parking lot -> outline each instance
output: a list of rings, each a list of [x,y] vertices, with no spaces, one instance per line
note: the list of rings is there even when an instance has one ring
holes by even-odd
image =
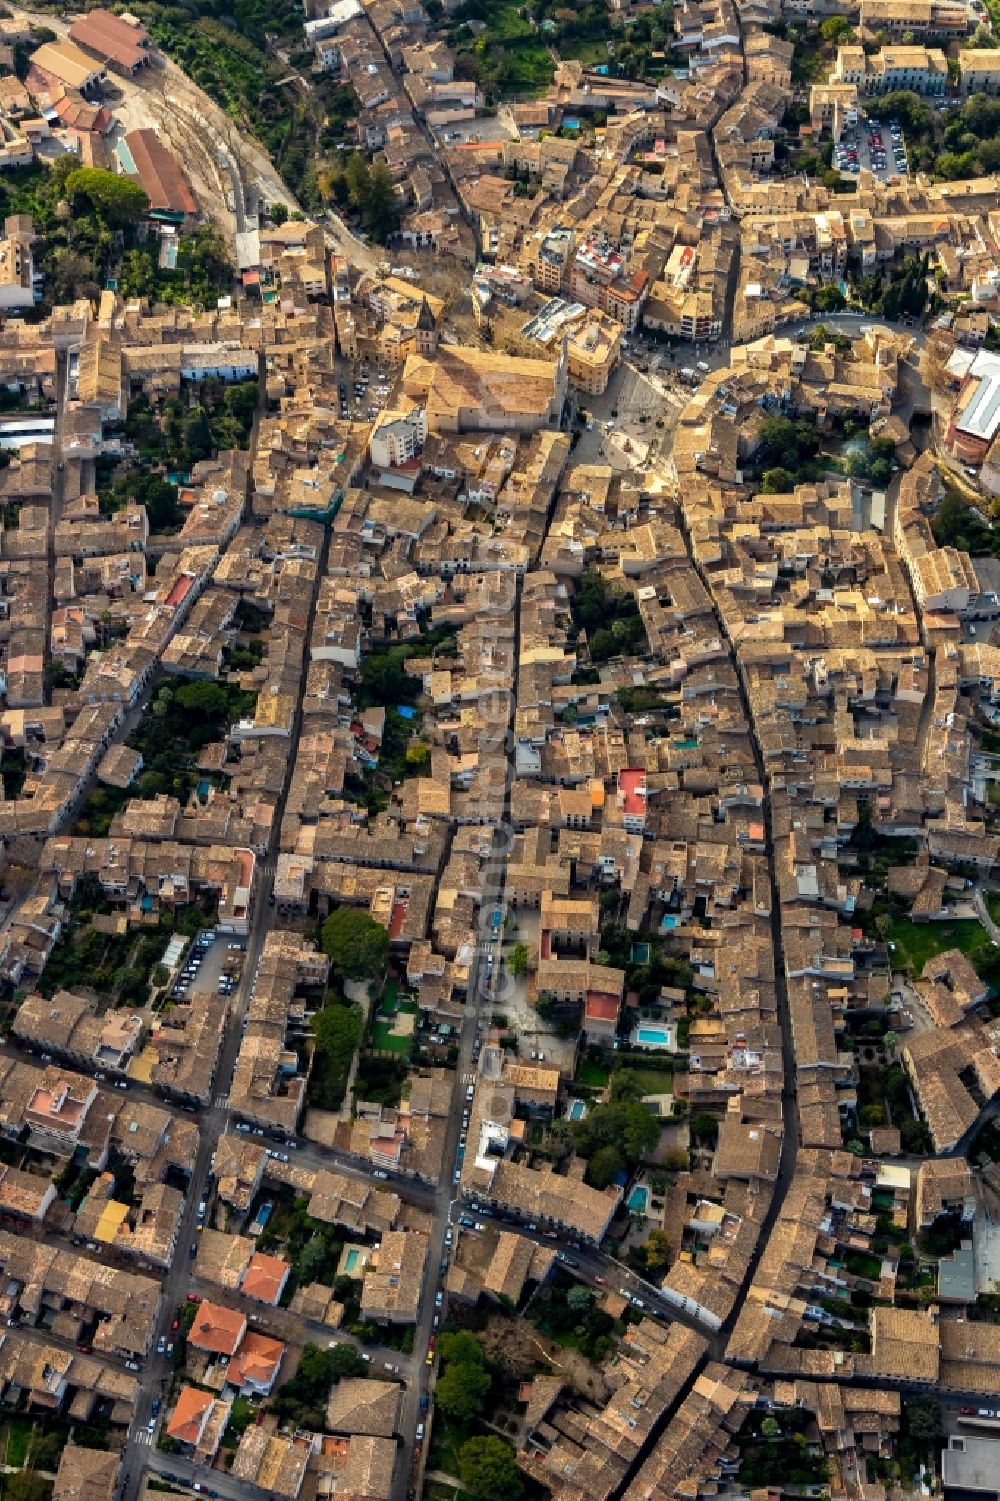
[[[339,359],[336,366],[340,403],[341,420],[367,421],[376,416],[388,402],[393,377],[390,371],[372,363]]]
[[[183,984],[186,988],[185,995],[218,993],[218,985],[228,961],[238,959],[242,968],[242,945],[239,952],[229,946],[236,942],[232,934],[218,933],[210,945],[195,945],[190,951],[175,982],[174,991]],[[193,962],[197,962],[197,973],[187,982],[183,975],[183,970],[189,967]],[[184,1000],[185,996],[174,994],[174,999]]]
[[[903,135],[898,122],[862,118],[853,129],[845,131],[839,143],[834,146],[833,164],[844,176],[858,176],[863,168],[883,181],[900,180],[908,171]]]

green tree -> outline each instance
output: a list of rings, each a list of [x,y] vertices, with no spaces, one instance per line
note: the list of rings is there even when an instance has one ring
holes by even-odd
[[[608,1187],[624,1169],[625,1163],[622,1153],[616,1146],[610,1145],[595,1150],[588,1164],[588,1177],[595,1188],[602,1189]]]
[[[364,203],[368,190],[370,179],[370,170],[368,162],[362,154],[354,151],[348,159],[345,170],[349,202],[355,207],[361,209]]]
[[[551,1021],[557,1012],[557,1003],[551,993],[547,991],[543,991],[538,994],[535,1005],[536,1012],[543,1021]]]
[[[462,1423],[467,1423],[480,1414],[492,1381],[487,1371],[480,1365],[451,1362],[446,1365],[435,1386],[435,1405],[446,1415]]]
[[[429,746],[421,741],[408,747],[405,753],[405,761],[408,767],[420,768],[429,764],[431,755]]]
[[[119,291],[123,298],[153,298],[156,290],[156,270],[151,256],[147,250],[133,249],[125,252],[122,257],[119,269]]]
[[[387,164],[380,160],[375,162],[370,171],[366,195],[362,208],[363,223],[374,239],[383,244],[398,230],[401,216],[400,200],[392,177]]]
[[[778,415],[764,418],[757,429],[758,445],[754,455],[755,461],[763,471],[780,465],[795,474],[814,460],[819,448],[819,437],[813,424],[805,419],[794,420]]]
[[[820,34],[824,41],[836,45],[844,45],[853,40],[855,34],[853,28],[847,18],[842,16],[829,16],[821,22],[819,28]]]
[[[32,1437],[30,1453],[31,1466],[36,1470],[52,1473],[57,1470],[62,1451],[65,1446],[64,1436],[57,1432],[47,1434],[36,1430]]]
[[[279,226],[283,225],[288,219],[289,213],[288,206],[282,201],[277,201],[269,205],[268,213],[272,224]]]
[[[943,1432],[943,1420],[940,1402],[930,1394],[918,1394],[909,1398],[903,1408],[907,1430],[912,1437],[922,1443],[928,1443],[938,1438]]]
[[[228,697],[224,688],[216,683],[202,681],[182,684],[176,691],[175,698],[177,703],[185,712],[206,720],[218,720],[228,712]]]
[[[36,1470],[26,1468],[4,1476],[4,1501],[52,1501],[53,1493],[53,1485]]]
[[[353,980],[379,979],[384,975],[388,960],[389,942],[387,930],[366,912],[345,906],[337,909],[325,920],[321,932],[321,945],[336,973],[343,978]]]
[[[609,1082],[609,1099],[613,1102],[635,1102],[641,1100],[645,1091],[636,1074],[628,1069],[616,1069],[612,1072]]]
[[[671,1249],[669,1237],[665,1231],[655,1227],[649,1234],[642,1248],[648,1270],[654,1272],[665,1270],[669,1264]]]
[[[179,507],[177,486],[154,474],[137,472],[129,469],[129,489],[134,500],[145,507],[150,531],[159,532],[181,523],[182,515]]]
[[[469,1331],[454,1332],[446,1331],[439,1336],[437,1351],[442,1364],[482,1365],[486,1362],[481,1344],[474,1334]]]
[[[184,460],[189,468],[212,453],[213,449],[212,429],[207,412],[203,404],[198,402],[184,416],[181,423],[181,438]]]
[[[714,1146],[718,1138],[719,1128],[719,1123],[716,1117],[706,1112],[701,1112],[692,1117],[690,1124],[690,1131],[693,1136]]]
[[[296,1416],[308,1411],[321,1412],[332,1384],[340,1380],[359,1375],[367,1368],[356,1348],[346,1343],[337,1345],[332,1351],[308,1342],[303,1348],[295,1374],[281,1389],[271,1403],[272,1409],[281,1416]]]
[[[523,977],[526,973],[528,968],[529,952],[526,944],[520,942],[515,944],[506,960],[508,972],[514,977]]]
[[[574,1137],[580,1154],[586,1157],[593,1157],[601,1147],[612,1146],[622,1152],[628,1163],[635,1163],[654,1150],[659,1141],[660,1127],[657,1118],[640,1103],[631,1101],[618,1101],[594,1107],[583,1120],[573,1124]]]
[[[316,1050],[322,1057],[333,1073],[346,1075],[361,1035],[362,1027],[362,1017],[359,1007],[331,1004],[320,1009],[313,1018],[312,1024]]]
[[[575,1313],[580,1314],[586,1313],[592,1307],[593,1295],[589,1289],[580,1284],[575,1284],[568,1291],[566,1295],[567,1306]]]
[[[65,193],[78,207],[86,203],[112,228],[125,228],[137,224],[149,207],[149,201],[145,191],[128,177],[96,168],[81,167],[70,172],[65,181]]]
[[[774,1439],[779,1437],[781,1431],[778,1422],[772,1417],[769,1416],[764,1418],[761,1424],[761,1433],[765,1438]]]
[[[324,1281],[330,1270],[339,1246],[331,1243],[324,1232],[315,1232],[308,1239],[296,1259],[295,1267],[298,1283],[305,1284],[318,1280]],[[349,1349],[353,1347],[344,1346]]]
[[[846,305],[846,299],[839,287],[832,283],[824,283],[809,294],[810,304],[815,312],[824,313],[835,312]],[[839,172],[834,174],[839,180]]]
[[[767,494],[789,494],[794,490],[795,479],[792,473],[784,467],[780,466],[763,471],[761,482],[761,492]]]
[[[475,1495],[490,1501],[515,1501],[521,1494],[523,1486],[513,1447],[507,1440],[493,1434],[471,1438],[463,1444],[458,1454],[459,1474],[463,1484]]]
[[[621,652],[621,646],[612,629],[602,628],[595,631],[589,640],[589,648],[590,656],[593,662],[604,662]]]

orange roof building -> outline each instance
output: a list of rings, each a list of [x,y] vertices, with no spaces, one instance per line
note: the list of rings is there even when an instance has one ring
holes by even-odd
[[[181,1390],[173,1413],[167,1426],[167,1434],[175,1441],[193,1446],[197,1446],[216,1398],[214,1394],[186,1385]]]
[[[70,40],[115,66],[120,72],[134,74],[150,62],[148,33],[139,25],[130,23],[103,8],[96,8],[74,22],[70,29]]]
[[[249,1332],[245,1336],[235,1356],[230,1362],[227,1374],[227,1383],[239,1389],[243,1395],[265,1395],[269,1393],[278,1373],[285,1347],[282,1342],[254,1332]]]
[[[290,1271],[290,1264],[280,1258],[257,1252],[250,1261],[245,1271],[241,1286],[241,1290],[245,1295],[272,1305],[277,1305]]]
[[[204,1300],[198,1308],[188,1336],[188,1343],[200,1350],[221,1355],[234,1356],[246,1331],[247,1321],[243,1313]]]
[[[141,128],[126,134],[124,143],[135,171],[128,174],[137,179],[148,196],[150,214],[182,218],[197,214],[197,205],[178,162],[162,143],[153,129]]]

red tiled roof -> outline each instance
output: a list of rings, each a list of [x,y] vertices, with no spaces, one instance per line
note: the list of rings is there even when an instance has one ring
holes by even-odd
[[[210,1409],[215,1399],[212,1393],[202,1391],[191,1386],[184,1386],[180,1393],[173,1413],[167,1426],[167,1435],[180,1442],[195,1445],[199,1440],[206,1412]]]
[[[291,1265],[280,1258],[256,1252],[248,1264],[241,1286],[241,1291],[247,1296],[276,1305]]]
[[[236,1355],[230,1362],[227,1379],[232,1385],[241,1386],[249,1379],[260,1385],[267,1385],[274,1379],[284,1352],[284,1343],[250,1331],[245,1337]]]
[[[235,1352],[246,1327],[246,1319],[242,1313],[224,1306],[203,1301],[199,1306],[188,1337],[188,1342],[197,1348],[211,1352],[232,1356]]]
[[[69,34],[72,41],[125,68],[133,69],[149,60],[145,44],[149,36],[143,28],[132,25],[104,9],[98,8],[73,22]]]
[[[197,206],[175,158],[162,144],[154,130],[143,128],[131,132],[125,136],[125,144],[135,164],[138,178],[149,199],[151,209],[157,211],[193,215],[197,213]]]

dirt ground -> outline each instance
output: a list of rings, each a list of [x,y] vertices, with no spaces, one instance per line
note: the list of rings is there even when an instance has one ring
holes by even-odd
[[[600,1370],[578,1352],[564,1347],[540,1334],[525,1320],[514,1321],[498,1315],[490,1319],[485,1329],[478,1334],[488,1360],[497,1362],[517,1378],[526,1379],[534,1373],[540,1363],[546,1366],[549,1372],[563,1380],[580,1394],[599,1404],[607,1400],[609,1389]]]
[[[263,148],[253,139],[240,133],[224,111],[173,62],[157,51],[157,62],[132,79],[113,77],[108,101],[117,117],[112,144],[133,129],[153,127],[181,164],[202,214],[216,225],[232,248],[237,227],[235,194],[242,189],[231,180],[234,169],[240,177],[247,215],[256,213],[260,202],[284,202],[291,211],[299,206]],[[362,265],[373,262],[372,252],[355,239],[339,219],[329,216],[326,227],[331,245]],[[71,23],[51,14],[27,13],[28,18],[65,36]]]

